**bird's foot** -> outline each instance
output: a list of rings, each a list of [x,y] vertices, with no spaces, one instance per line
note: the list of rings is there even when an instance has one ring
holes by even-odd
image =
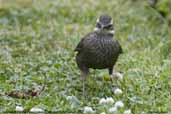
[[[82,84],[83,82],[82,88],[82,92],[84,99],[86,99],[86,95],[85,84],[85,80],[83,78],[82,82],[83,80]]]

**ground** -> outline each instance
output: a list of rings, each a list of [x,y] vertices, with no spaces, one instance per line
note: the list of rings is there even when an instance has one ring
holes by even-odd
[[[124,104],[124,108],[119,110],[120,113],[127,109],[131,109],[134,114],[140,114],[141,112],[158,111],[158,112],[165,111],[169,114],[171,113],[171,48],[171,42],[170,38],[171,32],[167,19],[162,17],[158,12],[150,7],[147,2],[138,1],[112,0],[114,1],[104,0],[95,1],[91,0],[82,1],[74,0],[42,0],[25,3],[20,0],[16,0],[19,2],[10,4],[6,3],[1,4],[0,15],[0,108],[1,112],[8,111],[15,111],[15,106],[23,106],[27,112],[33,107],[38,107],[47,111],[61,111],[65,113],[73,112],[78,113],[82,112],[85,106],[90,106],[98,113],[106,111],[107,109],[99,104],[99,99],[106,97],[112,97],[115,101],[122,100]],[[115,37],[121,44],[124,52],[120,57],[115,67],[115,71],[120,71],[124,73],[124,79],[119,81],[114,81],[117,87],[123,91],[122,95],[117,96],[112,93],[110,83],[103,76],[107,74],[107,70],[92,70],[86,82],[87,88],[87,100],[84,99],[82,95],[82,83],[80,80],[80,72],[75,62],[75,55],[74,48],[83,36],[92,31],[98,16],[103,13],[107,13],[113,17],[116,32]],[[38,96],[21,99],[22,98],[14,98],[7,95],[10,91],[23,91],[29,89],[34,89],[42,86],[43,85],[47,86]],[[68,96],[72,96],[74,97],[73,101],[67,100]]]

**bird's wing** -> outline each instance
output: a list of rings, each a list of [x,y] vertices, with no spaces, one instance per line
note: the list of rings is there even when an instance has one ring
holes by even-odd
[[[87,35],[81,39],[81,40],[76,47],[74,51],[78,51],[78,52],[83,50],[91,46],[88,45],[91,45],[91,41],[92,41],[94,37],[95,39],[95,34],[93,33],[91,33]]]
[[[76,47],[74,51],[81,51],[83,47],[85,38],[82,38],[81,40]]]
[[[116,40],[116,42],[119,53],[123,53],[123,50],[119,42]]]

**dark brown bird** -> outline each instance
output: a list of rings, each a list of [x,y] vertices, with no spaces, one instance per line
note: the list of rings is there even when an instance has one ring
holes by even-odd
[[[110,16],[106,15],[101,15],[97,21],[94,31],[86,35],[79,43],[75,49],[76,52],[77,50],[76,61],[78,66],[81,71],[81,78],[83,82],[83,95],[85,98],[85,80],[89,72],[89,68],[98,69],[106,69],[106,67],[109,71],[109,75],[112,75],[113,73],[113,68],[119,56],[122,52],[122,49],[118,41],[114,39],[113,40],[114,33],[114,31],[115,33],[113,24],[112,19]]]

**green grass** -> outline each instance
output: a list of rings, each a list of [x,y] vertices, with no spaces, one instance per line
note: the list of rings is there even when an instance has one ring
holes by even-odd
[[[167,23],[160,15],[148,6],[146,2],[134,2],[122,0],[115,0],[111,1],[107,0],[95,1],[89,0],[85,1],[71,0],[52,0],[46,1],[41,0],[38,2],[34,1],[32,5],[25,6],[17,5],[9,7],[0,8],[0,94],[0,108],[1,112],[6,111],[13,111],[17,105],[21,105],[28,111],[33,107],[38,107],[48,111],[80,112],[83,110],[84,106],[90,106],[94,108],[98,114],[104,110],[104,108],[98,104],[100,98],[107,97],[112,97],[115,101],[120,100],[124,101],[125,107],[119,112],[121,113],[126,109],[131,109],[134,114],[140,114],[143,110],[144,112],[155,111],[168,111],[168,114],[171,114],[171,43],[170,34],[171,30]],[[111,93],[110,83],[104,80],[103,75],[107,73],[107,70],[91,70],[91,73],[87,80],[87,100],[84,100],[82,96],[82,84],[79,77],[80,73],[75,62],[75,54],[73,50],[82,37],[87,33],[92,31],[98,16],[103,13],[107,13],[112,16],[115,24],[116,33],[115,38],[119,40],[123,48],[124,52],[120,57],[115,67],[115,70],[124,72],[124,79],[120,81],[115,81],[118,87],[122,89],[124,93],[120,96],[117,96]],[[5,95],[4,94],[13,90],[24,90],[30,88],[36,88],[44,83],[46,79],[46,89],[42,92],[40,96],[34,98],[22,99],[13,98]],[[67,96],[74,96],[78,98],[71,102],[67,100]],[[16,82],[14,84],[10,82]]]

